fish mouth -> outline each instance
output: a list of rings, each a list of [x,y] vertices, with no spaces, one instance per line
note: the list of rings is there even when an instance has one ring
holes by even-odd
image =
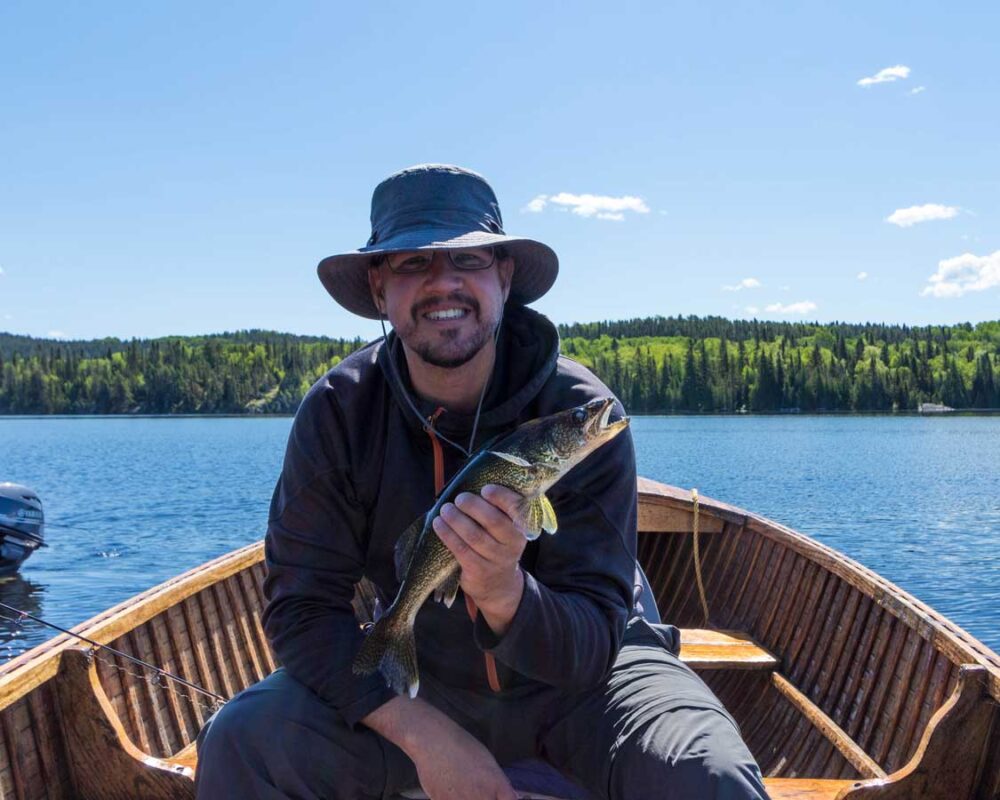
[[[610,424],[609,419],[612,412],[615,401],[613,397],[603,398],[601,410],[595,415],[588,429],[588,434],[595,437],[608,437],[616,434],[629,425],[629,419],[627,416]]]

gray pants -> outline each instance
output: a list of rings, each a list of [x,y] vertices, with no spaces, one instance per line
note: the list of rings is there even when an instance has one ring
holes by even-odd
[[[759,769],[741,739],[736,724],[703,682],[668,649],[662,634],[638,618],[632,622],[607,683],[590,691],[553,701],[550,695],[499,699],[467,694],[438,685],[428,676],[421,676],[421,695],[485,743],[504,766],[539,756],[572,780],[557,788],[568,800],[652,800],[656,798],[739,800],[766,797]],[[369,729],[350,730],[338,713],[281,669],[233,698],[202,731],[198,744],[197,796],[202,800],[287,800],[371,800],[390,797],[419,785],[414,765],[400,749]],[[532,777],[516,767],[508,773],[516,787],[553,792],[554,787],[525,786]]]

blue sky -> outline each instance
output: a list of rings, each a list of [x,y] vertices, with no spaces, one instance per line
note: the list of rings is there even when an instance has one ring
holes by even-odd
[[[949,323],[1000,318],[1000,4],[903,3],[504,3],[127,3],[65,4],[9,1],[0,5],[0,331],[72,338],[154,336],[254,328],[374,338],[378,325],[352,317],[325,294],[314,273],[319,258],[366,242],[371,189],[395,169],[426,161],[459,163],[486,174],[500,197],[507,231],[547,241],[561,255],[561,279],[536,307],[558,322],[683,314],[776,319]]]

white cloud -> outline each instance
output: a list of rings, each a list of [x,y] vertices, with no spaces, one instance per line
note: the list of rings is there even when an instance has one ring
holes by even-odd
[[[618,197],[589,194],[576,194],[563,192],[553,195],[538,194],[521,210],[530,213],[540,213],[550,204],[562,211],[570,211],[578,216],[615,221],[624,221],[626,211],[641,214],[649,213],[650,209],[641,198],[629,195]]]
[[[522,212],[535,213],[541,213],[547,204],[548,196],[544,194],[539,194],[528,203],[522,210]]]
[[[58,330],[49,330],[47,334],[48,338],[59,339],[67,339],[68,337],[66,333],[62,331]]]
[[[881,70],[873,76],[863,78],[856,82],[858,86],[866,87],[879,83],[892,82],[902,79],[906,79],[909,75],[911,71],[909,67],[902,65],[897,65],[892,67],[888,67]]]
[[[989,255],[978,256],[968,252],[956,257],[940,260],[937,272],[929,277],[929,284],[921,291],[921,296],[931,296],[939,298],[959,297],[968,292],[981,291],[995,287],[1000,287],[1000,249]]]
[[[4,270],[3,267],[0,267],[0,275],[2,275],[4,274]]]
[[[762,284],[758,279],[751,277],[742,280],[738,283],[733,285],[723,285],[722,289],[726,291],[740,291],[744,289],[749,289],[760,288]]]
[[[908,92],[909,95],[916,95],[925,91],[926,87],[922,85],[917,87],[916,87]]]
[[[813,302],[809,301],[800,301],[800,302],[788,304],[774,303],[766,306],[765,311],[780,314],[799,314],[804,315],[817,309],[817,305]]]
[[[910,227],[918,223],[929,221],[953,218],[958,215],[960,208],[938,204],[926,204],[921,206],[914,206],[896,210],[884,220],[887,222],[902,227]]]
[[[869,276],[868,272],[862,271],[858,273],[856,277],[858,281],[862,281],[866,280]]]
[[[746,313],[751,315],[755,315],[759,313],[759,308],[756,306],[746,306],[745,309]]]

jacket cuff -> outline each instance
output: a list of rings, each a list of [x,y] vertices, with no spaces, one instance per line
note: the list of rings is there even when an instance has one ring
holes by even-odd
[[[353,700],[337,709],[350,728],[355,731],[361,720],[369,714],[395,697],[396,693],[387,685],[380,673],[375,673],[358,684],[357,688],[361,690]]]
[[[531,621],[536,618],[540,604],[540,585],[528,571],[522,570],[524,584],[521,599],[509,626],[505,633],[499,636],[490,628],[481,612],[477,612],[474,628],[474,639],[480,650],[489,651],[500,660],[509,664],[514,656],[521,648],[525,630],[531,630]]]

